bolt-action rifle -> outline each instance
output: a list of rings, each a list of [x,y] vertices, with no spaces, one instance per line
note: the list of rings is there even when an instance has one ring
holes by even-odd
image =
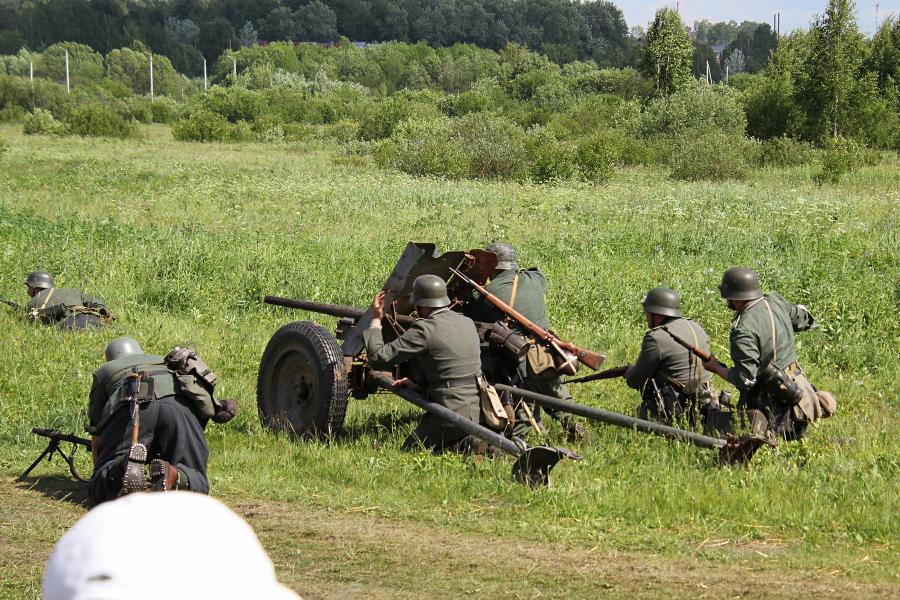
[[[18,309],[23,308],[22,305],[16,302],[9,300],[4,299],[0,299],[0,302],[9,306],[13,308]]]
[[[615,367],[596,373],[573,379],[569,379],[563,382],[566,384],[581,383],[599,380],[611,379],[624,376],[630,365],[622,365],[624,366]]]
[[[677,343],[681,345],[705,362],[713,358],[713,353],[707,352],[691,343],[668,329],[666,325],[664,325],[660,328],[667,333]],[[716,361],[722,366],[728,368],[725,364],[720,361]]]
[[[545,343],[556,352],[563,364],[557,369],[563,372],[573,373],[577,367],[572,360],[574,358],[592,369],[596,370],[605,358],[603,354],[578,347],[570,342],[563,341],[549,331],[545,330],[530,320],[473,280],[459,271],[451,268],[450,271],[459,278],[471,286],[505,314],[529,331],[540,341]]]
[[[54,429],[46,428],[40,428],[34,427],[31,432],[36,435],[45,437],[50,440],[47,447],[40,455],[16,481],[21,481],[30,474],[33,469],[47,456],[48,462],[52,457],[54,453],[58,453],[67,464],[73,477],[79,481],[84,482],[89,481],[79,475],[73,461],[74,455],[79,445],[91,449],[91,441],[87,439],[64,433]],[[72,451],[67,455],[59,445],[64,442],[72,443]]]

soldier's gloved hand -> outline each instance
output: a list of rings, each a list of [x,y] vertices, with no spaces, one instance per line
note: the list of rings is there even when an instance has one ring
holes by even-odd
[[[223,407],[221,411],[220,409],[212,418],[213,421],[220,424],[226,423],[232,419],[236,415],[237,409],[237,405],[236,400],[226,399],[220,401]]]

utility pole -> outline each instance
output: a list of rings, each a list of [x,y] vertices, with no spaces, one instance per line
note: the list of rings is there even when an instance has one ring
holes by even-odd
[[[33,80],[34,77],[33,74],[33,60],[29,60],[29,70],[30,82],[33,88],[34,83]]]
[[[207,80],[207,62],[204,56],[203,61],[203,77],[204,89],[204,93],[206,93],[208,89]]]
[[[236,58],[232,57],[233,65],[233,77],[236,82],[237,74]]]
[[[154,98],[154,86],[153,63],[153,57],[152,52],[149,55],[149,72],[150,94],[151,100],[155,99]]]
[[[64,50],[65,56],[65,76],[66,82],[67,94],[70,93],[70,88],[69,65],[69,55],[67,50],[68,49]]]

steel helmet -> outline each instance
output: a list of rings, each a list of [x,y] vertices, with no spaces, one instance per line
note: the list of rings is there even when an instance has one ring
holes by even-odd
[[[427,274],[416,277],[412,287],[411,302],[413,305],[426,307],[437,308],[449,306],[450,302],[447,292],[446,282],[440,277],[436,275]]]
[[[503,270],[518,269],[517,258],[515,248],[510,244],[499,242],[492,242],[484,249],[495,254],[498,260],[496,270]]]
[[[105,350],[105,356],[108,362],[131,355],[142,354],[143,350],[135,339],[130,337],[120,337],[109,342]]]
[[[51,273],[44,271],[36,271],[28,274],[28,275],[24,283],[29,286],[36,289],[42,289],[53,288],[55,284],[54,279]]]
[[[761,287],[760,289],[758,274],[753,270],[746,267],[734,267],[729,269],[723,274],[722,281],[719,286],[720,293],[723,298],[735,300],[753,300],[764,296]]]
[[[649,313],[672,317],[681,317],[682,313],[680,309],[680,298],[679,294],[670,288],[662,287],[655,287],[648,292],[642,304],[645,311]]]

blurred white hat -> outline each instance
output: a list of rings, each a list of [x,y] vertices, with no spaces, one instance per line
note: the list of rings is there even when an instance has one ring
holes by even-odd
[[[222,503],[203,494],[187,492],[133,494],[98,506],[89,512],[72,527],[55,546],[47,565],[42,582],[44,600],[173,600],[178,599],[209,600],[298,600],[299,596],[277,582],[273,565],[251,527]]]

